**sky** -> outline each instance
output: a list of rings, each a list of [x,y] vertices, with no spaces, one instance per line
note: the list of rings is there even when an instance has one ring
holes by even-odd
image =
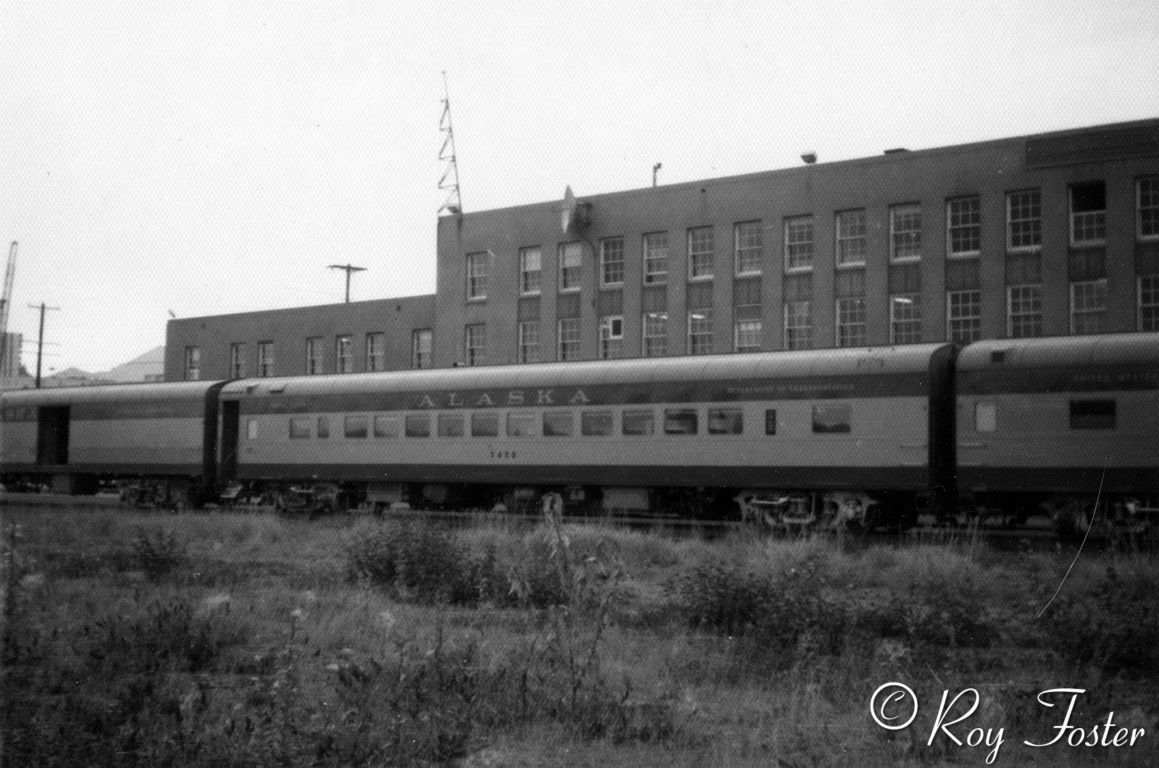
[[[1159,116],[1159,7],[1153,0],[949,1],[922,0],[730,2],[726,0],[478,2],[200,0],[181,4],[129,1],[0,0],[0,259],[20,241],[8,330],[25,334],[24,363],[33,369],[40,302],[59,309],[46,314],[44,370],[106,370],[164,343],[166,319],[342,302],[345,276],[326,265],[351,263],[368,269],[352,277],[353,301],[434,292],[437,213],[447,194],[440,190],[444,72],[451,105],[463,209],[467,212],[560,199],[569,184],[579,196],[650,186],[657,161],[661,185],[796,166],[808,150],[825,162],[874,155],[893,147],[920,149]]]

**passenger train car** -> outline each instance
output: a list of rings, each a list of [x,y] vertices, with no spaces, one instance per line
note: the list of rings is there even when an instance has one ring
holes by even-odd
[[[1098,494],[1119,514],[1153,516],[1159,489],[1159,333],[982,342],[959,349],[950,344],[570,363],[11,392],[1,402],[0,464],[5,478],[36,478],[62,490],[89,491],[101,480],[164,484],[167,492],[207,501],[228,481],[277,496],[298,485],[336,483],[349,504],[513,508],[533,503],[545,492],[559,492],[572,511],[722,515],[751,514],[777,524],[908,525],[920,511],[953,518],[961,511],[1022,517],[1043,506],[1077,521]]]

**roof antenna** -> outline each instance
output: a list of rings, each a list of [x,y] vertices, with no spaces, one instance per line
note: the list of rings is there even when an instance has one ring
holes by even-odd
[[[461,215],[462,211],[459,182],[447,83],[446,74],[443,70],[444,87],[443,112],[440,121],[440,131],[446,133],[439,155],[439,160],[448,162],[438,185],[439,190],[448,190],[448,196],[438,211],[439,215],[445,210],[454,215]]]

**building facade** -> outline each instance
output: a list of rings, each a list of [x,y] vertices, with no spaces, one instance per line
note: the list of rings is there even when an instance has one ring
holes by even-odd
[[[164,375],[166,381],[231,379],[235,378],[367,372],[431,367],[433,363],[435,297],[431,295],[172,320],[167,324]]]
[[[888,150],[882,156],[616,193],[439,218],[434,365],[445,366],[899,344],[1159,329],[1159,119],[920,151]]]

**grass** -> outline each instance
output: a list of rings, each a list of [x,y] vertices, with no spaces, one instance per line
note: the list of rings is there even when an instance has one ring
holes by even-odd
[[[739,535],[709,542],[599,527],[491,525],[455,530],[351,518],[306,522],[253,513],[151,513],[7,509],[3,515],[3,765],[286,765],[767,766],[983,764],[985,750],[926,741],[941,691],[979,688],[987,702],[987,718],[1008,730],[999,765],[1154,765],[1159,734],[1153,688],[1159,680],[1159,562],[1142,555],[1086,552],[1053,599],[1074,552],[997,553],[975,544],[849,547],[827,538],[780,540]],[[1047,734],[1058,718],[1033,700],[1040,690],[1062,686],[1087,688],[1073,719],[1089,726],[1107,717],[1149,728],[1139,747],[1028,750],[1020,741]],[[913,729],[893,735],[868,718],[869,694],[889,680],[905,681],[924,704]]]

